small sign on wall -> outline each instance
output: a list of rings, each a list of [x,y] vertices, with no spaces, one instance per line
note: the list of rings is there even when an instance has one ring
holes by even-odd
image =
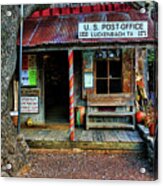
[[[93,73],[91,72],[85,72],[84,75],[84,87],[87,88],[93,88]]]
[[[21,82],[22,86],[37,86],[37,70],[36,59],[36,55],[23,55],[22,71],[21,78]]]
[[[21,91],[21,95],[24,96],[34,96],[32,97],[39,96],[37,97],[41,96],[41,93],[40,88],[29,88],[31,89],[27,88],[22,88]]]
[[[38,96],[25,96],[21,97],[21,113],[38,113],[39,111]]]

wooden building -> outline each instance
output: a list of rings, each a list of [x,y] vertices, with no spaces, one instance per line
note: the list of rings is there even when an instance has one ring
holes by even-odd
[[[70,6],[50,8],[35,12],[29,17],[24,20],[22,77],[21,118],[22,123],[26,122],[28,118],[31,118],[34,124],[39,125],[51,123],[70,123],[70,128],[73,132],[75,119],[75,108],[85,108],[85,117],[86,129],[93,128],[122,128],[135,129],[135,113],[136,75],[141,76],[143,83],[147,85],[147,58],[149,49],[154,49],[156,45],[156,28],[155,21],[147,11],[143,12],[140,11],[130,4],[124,3],[105,3],[103,4],[97,3],[92,5],[86,5]],[[145,91],[148,95],[148,86],[145,87]]]

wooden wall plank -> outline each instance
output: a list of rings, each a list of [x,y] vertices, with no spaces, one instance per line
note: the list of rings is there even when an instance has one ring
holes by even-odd
[[[122,68],[123,84],[123,93],[133,92],[134,91],[133,89],[133,85],[134,81],[133,83],[134,69],[133,67],[134,63],[134,53],[135,49],[131,48],[126,49],[126,48],[122,50]]]

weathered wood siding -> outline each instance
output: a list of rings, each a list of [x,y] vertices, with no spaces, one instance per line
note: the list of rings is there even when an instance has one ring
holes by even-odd
[[[132,48],[126,48],[122,50],[122,70],[123,86],[122,91],[125,93],[130,93],[134,91],[134,67],[133,69],[134,61],[134,51],[136,51]]]
[[[36,54],[37,56],[37,87],[33,88],[22,88],[22,96],[38,96],[39,98],[39,113],[37,114],[26,114],[22,113],[21,116],[21,123],[24,123],[29,117],[32,118],[33,121],[35,125],[39,125],[44,124],[45,120],[45,115],[44,111],[45,107],[44,102],[44,71],[42,58],[41,56]]]
[[[82,80],[82,52],[80,51],[74,51],[74,94],[75,106],[79,106],[83,105],[84,107],[85,103],[85,100],[82,99],[82,88],[83,90],[82,85],[83,85]]]
[[[137,76],[141,76],[142,77],[142,81],[144,84],[145,91],[146,93],[146,97],[148,93],[148,68],[147,53],[147,48],[138,47],[137,49],[136,47],[136,72]]]
[[[82,79],[83,77],[82,82],[83,82],[82,87],[82,95],[83,99],[85,99],[87,94],[93,94],[94,90],[94,86],[93,88],[89,88],[85,89],[84,86],[84,73],[87,72],[92,72],[93,74],[93,70],[94,56],[94,51],[83,51],[83,59],[82,74]]]

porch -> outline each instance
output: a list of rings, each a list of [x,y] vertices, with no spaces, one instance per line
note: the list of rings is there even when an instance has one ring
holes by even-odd
[[[32,127],[30,128],[22,127],[21,132],[24,135],[27,142],[31,149],[32,148],[36,148],[57,149],[69,149],[92,150],[98,150],[123,151],[128,151],[137,152],[144,151],[145,149],[145,145],[143,140],[140,136],[138,131],[137,130],[131,131],[133,130],[113,130],[97,129],[83,130],[83,128],[76,128],[75,131],[75,141],[70,141],[69,138],[69,125],[67,124],[54,124],[52,125],[48,125],[40,127]]]

